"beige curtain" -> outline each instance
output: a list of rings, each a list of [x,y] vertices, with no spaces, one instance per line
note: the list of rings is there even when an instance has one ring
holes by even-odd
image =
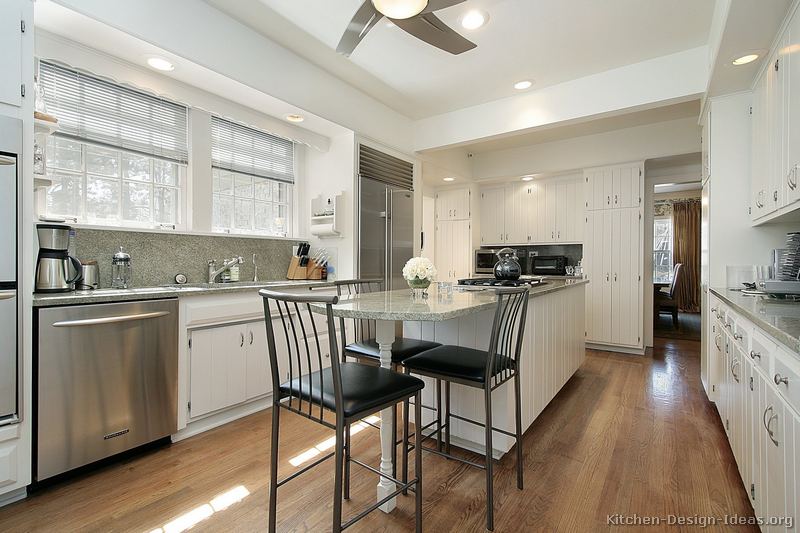
[[[700,285],[699,281],[700,265],[700,236],[701,204],[699,199],[678,200],[673,203],[673,263],[683,263],[683,273],[676,289],[680,309],[689,312],[700,312]]]

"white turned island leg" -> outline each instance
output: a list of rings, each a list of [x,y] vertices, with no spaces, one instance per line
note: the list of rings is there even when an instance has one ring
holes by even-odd
[[[394,445],[392,433],[392,424],[397,423],[394,419],[395,410],[390,407],[381,411],[381,424],[380,428],[381,452],[380,470],[384,475],[392,476],[392,449]],[[395,321],[376,320],[376,337],[380,350],[380,361],[381,367],[390,369],[392,357],[391,348],[395,338]],[[381,476],[377,488],[377,501],[381,500],[396,490],[396,484]],[[379,508],[384,512],[391,512],[396,506],[396,498],[392,498]]]

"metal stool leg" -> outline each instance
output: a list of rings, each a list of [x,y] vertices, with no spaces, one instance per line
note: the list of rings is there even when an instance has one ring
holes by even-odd
[[[436,400],[436,418],[437,438],[436,436],[437,444],[437,451],[442,452],[442,412],[441,389],[441,379],[437,379],[435,388]]]
[[[269,504],[269,520],[268,527],[270,533],[274,533],[276,529],[277,486],[278,466],[278,452],[280,416],[280,408],[277,403],[273,403],[272,412],[271,416],[272,420],[271,445],[270,458],[270,481]]]
[[[484,391],[485,395],[485,432],[486,450],[485,454],[486,466],[486,492],[487,496],[486,509],[486,526],[489,531],[493,531],[493,456],[492,433],[492,418],[491,389],[487,387]]]
[[[421,405],[421,393],[417,392],[415,396],[415,474],[417,481],[415,485],[415,527],[416,533],[422,533],[422,492],[423,488],[422,477],[422,446],[420,443],[422,435],[418,428],[420,427],[422,422]],[[408,423],[406,418],[406,433],[408,428]]]
[[[450,441],[451,428],[450,405],[450,394],[451,384],[449,381],[445,381],[445,449],[447,454],[450,454],[451,450]]]
[[[523,490],[523,463],[522,440],[521,406],[520,383],[519,373],[517,373],[514,377],[515,401],[516,429],[516,445],[517,451],[516,455],[517,463],[517,483],[518,489]]]
[[[345,429],[345,442],[344,474],[344,478],[343,485],[344,483],[343,496],[345,500],[350,500],[350,468],[351,446],[351,426],[347,425]]]
[[[401,480],[405,485],[408,481],[408,464],[409,442],[409,402],[407,398],[403,403],[403,427],[402,450],[402,478]],[[408,491],[404,489],[403,496],[407,495]]]
[[[334,481],[333,521],[332,528],[332,533],[340,533],[342,530],[342,513],[343,471],[345,440],[345,432],[346,428],[342,419],[337,419],[336,428],[335,458]]]

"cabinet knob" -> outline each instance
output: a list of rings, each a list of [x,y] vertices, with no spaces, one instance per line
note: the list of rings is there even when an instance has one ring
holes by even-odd
[[[789,381],[788,377],[783,376],[782,377],[780,373],[776,373],[773,379],[776,385],[784,384],[788,386],[789,382]]]
[[[254,341],[254,334],[251,330],[249,333],[249,344],[252,345],[253,345]]]
[[[240,333],[240,347],[243,347],[245,342],[245,338],[244,333]]]
[[[754,352],[756,351],[752,350],[751,349],[750,354],[751,359],[755,360],[755,358],[761,359],[761,354],[758,352]]]

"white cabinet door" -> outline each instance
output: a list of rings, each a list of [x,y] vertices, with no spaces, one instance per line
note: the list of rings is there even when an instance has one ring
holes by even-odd
[[[471,225],[470,220],[461,220],[450,223],[453,225],[451,238],[452,242],[452,252],[453,260],[452,265],[453,277],[453,281],[470,277],[472,266],[471,262],[472,256],[472,248]]]
[[[452,189],[440,191],[436,195],[436,216],[437,220],[458,220],[467,219],[471,216],[470,195],[470,191],[467,187],[462,189]]]
[[[581,182],[578,180],[571,183],[571,209],[569,217],[569,223],[567,231],[567,240],[570,242],[583,242],[583,231],[585,223],[585,215],[586,211],[584,203],[583,187]]]
[[[525,183],[514,183],[506,186],[505,190],[504,209],[504,214],[505,242],[508,244],[528,244],[529,226],[528,221],[530,214],[528,207],[529,194],[528,192],[529,186]]]
[[[786,78],[787,114],[787,161],[788,165],[784,190],[786,195],[784,202],[788,205],[800,199],[800,14],[796,13],[793,18],[787,31],[788,35],[789,46],[784,48],[790,51],[785,62],[787,69],[785,73]]]
[[[564,242],[569,240],[567,235],[568,221],[570,221],[569,213],[570,209],[570,186],[569,182],[558,182],[555,187],[556,191],[555,214],[555,242]]]
[[[545,222],[546,228],[544,238],[544,242],[557,242],[557,236],[558,198],[558,189],[559,183],[554,182],[546,183],[544,188],[545,194],[545,208],[546,218]]]
[[[786,444],[785,425],[786,425],[784,404],[766,378],[760,376],[763,402],[763,408],[759,414],[761,425],[760,431],[761,437],[761,448],[764,461],[762,465],[762,495],[764,499],[761,509],[764,517],[774,517],[785,516],[787,507],[786,502]]]
[[[453,225],[452,221],[445,220],[437,222],[435,245],[436,250],[435,259],[435,265],[437,269],[437,279],[440,281],[452,281],[453,261]]]
[[[765,75],[758,79],[754,87],[751,107],[752,111],[751,128],[751,218],[755,220],[765,215],[766,188],[765,184],[768,178],[768,160],[769,142],[767,134],[767,120],[768,116],[767,97],[767,76]]]
[[[496,187],[482,190],[481,195],[480,213],[481,227],[481,245],[502,244],[506,243],[505,236],[504,212],[505,206],[505,187]]]
[[[637,165],[620,166],[614,169],[613,182],[613,189],[612,207],[626,208],[639,207],[641,195],[640,186],[640,167]]]
[[[546,183],[540,183],[536,185],[535,199],[536,211],[536,235],[535,242],[540,243],[551,242],[551,230],[548,221],[548,191]]]
[[[612,255],[610,271],[612,290],[612,303],[611,307],[613,320],[612,331],[612,342],[616,344],[629,345],[638,345],[641,339],[639,328],[641,311],[640,306],[640,285],[639,260],[640,223],[638,209],[629,209],[611,210],[611,231],[609,239]]]
[[[595,207],[595,183],[597,179],[598,171],[585,170],[584,173],[583,194],[584,200],[584,206],[586,210],[594,210],[599,207]]]
[[[191,333],[192,344],[190,354],[190,386],[191,418],[243,402],[246,394],[246,363],[245,350],[246,328],[241,325],[235,325],[198,330]]]
[[[0,53],[0,98],[0,102],[16,106],[21,106],[22,62],[22,41],[21,26],[22,14],[19,3],[15,1],[2,1],[0,5]],[[29,31],[33,31],[33,26],[31,22]],[[28,87],[28,91],[32,91],[32,87]]]
[[[265,395],[272,391],[272,381],[265,325],[263,321],[247,324],[246,341],[246,357],[245,366],[246,372],[245,395],[247,400]],[[280,327],[279,323],[273,324],[276,329]],[[276,351],[279,344],[276,334]]]
[[[590,282],[587,288],[586,306],[587,340],[598,343],[612,343],[612,326],[611,319],[612,299],[612,283],[610,279],[612,256],[610,241],[612,222],[612,211],[604,211],[592,211],[587,213],[587,230],[588,239],[585,251],[586,271]]]
[[[770,126],[769,137],[771,141],[770,162],[771,162],[768,197],[769,212],[775,211],[784,205],[783,195],[787,164],[786,97],[786,90],[785,85],[787,78],[784,74],[787,69],[784,55],[781,51],[784,47],[782,42],[773,57],[771,67],[768,71],[770,78]]]

